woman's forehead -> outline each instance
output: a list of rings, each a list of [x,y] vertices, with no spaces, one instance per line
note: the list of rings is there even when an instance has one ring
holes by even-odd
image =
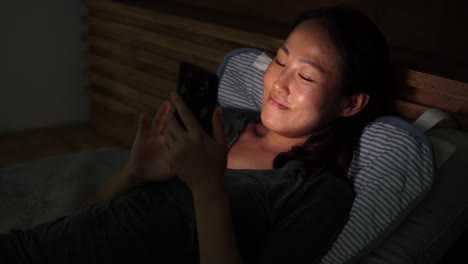
[[[314,61],[323,67],[325,71],[329,70],[334,67],[339,63],[339,54],[327,30],[317,21],[305,21],[295,27],[286,40],[283,46],[279,50],[288,50],[288,55],[300,57],[300,59],[306,59]]]

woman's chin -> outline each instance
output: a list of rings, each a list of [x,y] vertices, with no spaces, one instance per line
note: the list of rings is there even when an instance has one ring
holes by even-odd
[[[279,130],[283,130],[280,128],[284,128],[286,121],[282,116],[281,113],[275,113],[271,111],[262,111],[261,118],[262,123],[267,129],[275,131]]]

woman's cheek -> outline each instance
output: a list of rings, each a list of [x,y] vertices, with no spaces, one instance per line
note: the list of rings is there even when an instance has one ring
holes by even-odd
[[[302,88],[297,91],[294,96],[295,100],[295,105],[301,105],[312,104],[315,99],[311,89],[307,88]]]
[[[264,86],[264,94],[268,94],[268,93],[271,88],[273,84],[272,80],[271,82],[270,79],[265,79]]]
[[[268,97],[270,93],[270,92],[273,88],[274,83],[276,80],[274,72],[270,71],[268,73],[268,70],[265,74],[264,79],[263,100],[264,106],[267,102]]]
[[[268,70],[267,71],[264,76],[264,94],[268,94],[267,93],[270,89],[273,84],[272,76],[271,75]]]

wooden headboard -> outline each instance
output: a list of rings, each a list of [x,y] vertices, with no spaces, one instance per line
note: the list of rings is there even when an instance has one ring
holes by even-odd
[[[167,99],[171,91],[175,90],[177,80],[178,64],[182,59],[202,66],[214,72],[225,54],[234,49],[248,46],[275,53],[284,40],[278,32],[285,32],[286,25],[273,25],[260,21],[255,21],[240,17],[229,17],[224,19],[225,23],[220,23],[216,14],[198,10],[196,18],[190,11],[165,5],[153,5],[137,4],[132,1],[124,2],[83,0],[89,11],[83,18],[88,30],[82,39],[89,45],[85,56],[89,66],[85,74],[90,81],[88,92],[91,99],[93,127],[130,147],[134,137],[139,113],[143,111],[155,112],[162,100]],[[395,101],[395,105],[400,115],[410,119],[415,119],[428,108],[435,107],[450,113],[455,119],[462,130],[468,131],[468,83],[450,79],[401,66],[395,61],[401,93]]]

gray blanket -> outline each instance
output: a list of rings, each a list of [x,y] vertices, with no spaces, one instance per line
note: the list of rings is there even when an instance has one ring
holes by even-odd
[[[0,234],[8,232],[11,228],[27,228],[66,215],[90,205],[94,199],[96,190],[105,179],[119,171],[129,157],[129,153],[126,149],[106,148],[107,149],[88,150],[77,153],[50,157],[30,162],[11,165],[0,168]]]

